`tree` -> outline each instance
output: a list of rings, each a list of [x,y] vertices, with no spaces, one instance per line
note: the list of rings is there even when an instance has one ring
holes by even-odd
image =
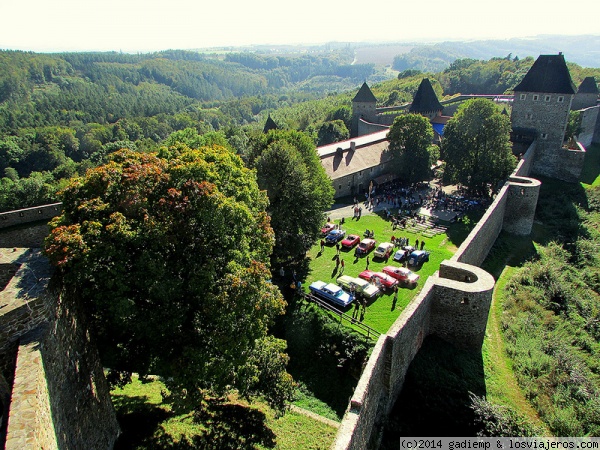
[[[342,120],[334,120],[332,121],[326,122],[321,125],[318,130],[318,145],[320,146],[348,139],[351,136],[346,126]]]
[[[269,200],[268,212],[270,216],[276,240],[273,255],[275,261],[282,262],[303,256],[316,241],[325,218],[325,211],[333,202],[333,187],[321,164],[314,145],[310,139],[302,133],[295,131],[272,130],[267,135],[255,136],[249,163],[256,168],[258,181],[260,188],[266,190]]]
[[[62,194],[64,213],[51,222],[51,233],[46,241],[46,253],[59,270],[64,285],[89,313],[104,364],[115,372],[163,375],[176,399],[197,403],[203,393],[224,394],[233,386],[245,396],[260,392],[277,407],[290,397],[292,379],[285,373],[286,357],[282,346],[266,335],[275,315],[283,313],[285,304],[278,289],[270,282],[269,258],[273,245],[273,234],[266,211],[267,196],[259,190],[253,172],[245,168],[239,158],[223,147],[213,146],[196,150],[180,145],[165,152],[169,158],[124,150],[111,154],[109,164],[88,171],[85,177],[73,180]],[[264,370],[273,383],[261,383]]]
[[[432,144],[433,136],[433,129],[428,119],[418,114],[405,114],[397,117],[394,121],[388,134],[389,142],[389,148],[394,158],[396,169],[404,181],[411,183],[421,181],[427,179],[431,176],[431,167],[437,158],[439,154],[437,147]]]
[[[486,99],[475,99],[467,102],[460,107],[454,117],[448,121],[444,131],[444,138],[442,144],[442,154],[446,165],[444,175],[446,182],[463,184],[472,192],[478,195],[488,196],[490,192],[490,187],[494,187],[501,181],[507,178],[516,165],[516,160],[512,153],[510,139],[511,124],[508,116],[502,114],[493,102]]]

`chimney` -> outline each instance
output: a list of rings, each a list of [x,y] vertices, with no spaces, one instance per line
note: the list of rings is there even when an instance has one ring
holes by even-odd
[[[356,149],[356,145],[355,141],[351,141],[350,144],[350,149],[351,151],[355,151]]]

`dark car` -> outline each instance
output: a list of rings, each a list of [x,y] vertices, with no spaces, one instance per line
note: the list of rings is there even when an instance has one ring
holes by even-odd
[[[408,260],[408,264],[412,266],[418,266],[424,263],[425,262],[429,261],[429,254],[431,254],[427,251],[421,250],[414,250],[410,255]]]
[[[343,239],[345,235],[345,231],[339,229],[335,229],[330,232],[329,233],[325,238],[326,243],[330,244],[334,244],[338,242]]]

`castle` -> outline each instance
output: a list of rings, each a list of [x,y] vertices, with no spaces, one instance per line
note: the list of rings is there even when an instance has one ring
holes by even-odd
[[[540,185],[539,181],[529,177],[530,172],[573,180],[581,170],[585,145],[600,142],[597,99],[598,90],[594,80],[585,79],[577,93],[564,72],[562,55],[541,56],[515,91],[512,122],[515,141],[525,147],[517,167],[481,220],[449,261],[442,262],[439,271],[428,279],[421,291],[406,308],[388,332],[379,338],[351,399],[334,444],[335,449],[366,449],[377,445],[379,428],[400,393],[408,367],[427,335],[435,334],[457,345],[478,350],[482,346],[494,284],[494,278],[479,267],[502,230],[519,235],[528,235],[531,231]],[[120,433],[97,353],[78,308],[50,286],[51,269],[37,249],[47,232],[47,221],[61,212],[61,204],[0,213],[0,272],[3,290],[0,294],[0,362],[0,400],[6,449],[43,448],[112,448]],[[376,99],[365,83],[355,98],[357,130],[374,125],[377,132],[320,148],[321,160],[332,178],[337,193],[367,185],[373,177],[387,177],[381,155],[386,147],[386,118],[376,106]],[[578,107],[582,117],[578,149],[563,149],[562,144],[569,110]],[[441,103],[433,100],[424,86],[421,101],[414,101],[413,111],[427,115],[433,121],[441,121]],[[560,83],[554,84],[547,80],[547,70],[562,76]]]
[[[532,143],[536,145],[532,173],[571,182],[576,181],[580,176],[585,156],[585,147],[600,140],[600,121],[598,117],[598,88],[593,77],[585,78],[576,92],[563,55],[540,55],[522,81],[514,89],[514,95],[461,95],[443,103],[439,101],[429,80],[425,77],[420,84],[412,103],[388,108],[378,108],[376,98],[366,83],[362,85],[352,101],[351,139],[317,148],[321,162],[332,182],[336,198],[355,195],[364,191],[372,180],[377,185],[396,178],[391,168],[391,158],[387,151],[387,131],[396,117],[407,112],[420,114],[429,119],[434,131],[434,142],[441,142],[444,126],[451,117],[443,115],[443,105],[481,97],[511,102],[512,106],[511,116],[513,149],[516,155],[523,154]],[[581,126],[575,141],[565,143],[565,134],[571,111],[578,111],[581,118]]]

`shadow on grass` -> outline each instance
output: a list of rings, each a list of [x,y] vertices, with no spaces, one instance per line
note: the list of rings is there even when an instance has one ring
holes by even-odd
[[[122,433],[114,448],[120,450],[140,448],[149,449],[235,449],[250,449],[265,448],[275,448],[276,436],[266,425],[266,415],[261,411],[245,406],[214,401],[208,402],[205,408],[194,413],[194,422],[200,425],[197,430],[202,430],[199,434],[174,436],[167,434],[164,430],[162,423],[175,416],[158,405],[148,403],[147,398],[142,396],[130,397],[115,395],[113,399]]]

